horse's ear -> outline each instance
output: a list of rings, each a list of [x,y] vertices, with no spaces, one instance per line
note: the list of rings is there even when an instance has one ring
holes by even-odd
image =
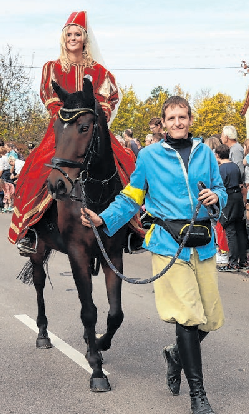
[[[52,84],[54,91],[55,91],[62,102],[65,102],[67,98],[69,95],[69,93],[64,89],[59,86],[56,82],[52,80]]]
[[[87,96],[91,96],[92,95],[93,97],[93,92],[92,77],[89,75],[85,75],[83,79],[83,91]]]

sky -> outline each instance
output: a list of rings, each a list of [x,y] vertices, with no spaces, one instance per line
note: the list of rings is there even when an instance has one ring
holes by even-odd
[[[5,52],[7,44],[11,46],[14,52],[19,54],[24,65],[35,67],[31,71],[33,79],[33,88],[38,94],[42,68],[45,62],[56,59],[59,55],[59,41],[62,28],[72,11],[87,10],[89,21],[96,38],[106,66],[114,75],[118,84],[123,88],[132,86],[138,98],[144,100],[149,97],[152,89],[160,85],[172,93],[175,85],[179,84],[184,91],[189,93],[192,99],[203,90],[209,92],[211,96],[219,92],[230,95],[234,100],[243,100],[249,85],[249,74],[245,77],[240,71],[241,60],[249,61],[249,2],[245,0],[210,0],[206,2],[198,0],[122,0],[76,0],[72,3],[64,0],[13,0],[2,2],[0,18],[0,55]]]

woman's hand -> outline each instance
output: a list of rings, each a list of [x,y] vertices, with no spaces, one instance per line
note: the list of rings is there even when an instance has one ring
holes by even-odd
[[[218,196],[209,189],[207,188],[199,192],[199,196],[198,200],[201,201],[202,201],[203,205],[206,206],[212,205],[218,203]]]
[[[97,227],[103,224],[103,222],[102,218],[97,215],[96,213],[89,209],[85,208],[84,211],[81,207],[81,213],[82,213],[81,217],[82,223],[84,226],[91,227],[91,225],[89,219],[87,218],[85,213],[87,213],[90,217],[93,222],[93,224]]]

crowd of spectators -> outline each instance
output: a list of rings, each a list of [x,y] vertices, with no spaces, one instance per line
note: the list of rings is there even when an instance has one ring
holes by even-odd
[[[228,194],[228,201],[226,206],[223,210],[219,221],[216,227],[217,251],[217,262],[219,271],[236,272],[243,268],[249,269],[247,261],[248,237],[249,201],[249,166],[249,140],[245,140],[244,147],[238,142],[237,132],[235,127],[231,125],[224,126],[221,134],[216,134],[205,140],[205,144],[209,146],[213,151],[219,164],[220,172],[225,187]]]
[[[0,139],[0,211],[3,213],[12,212],[14,203],[15,187],[16,183],[22,168],[25,162],[25,149],[30,153],[35,147],[34,143],[30,142],[25,146],[21,144],[17,144],[13,142],[5,142]]]

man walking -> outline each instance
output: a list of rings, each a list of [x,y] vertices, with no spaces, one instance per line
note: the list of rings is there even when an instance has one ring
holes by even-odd
[[[145,200],[146,211],[156,218],[146,235],[143,247],[152,252],[153,275],[165,268],[175,254],[179,246],[177,241],[181,233],[177,228],[180,219],[183,229],[189,224],[198,202],[203,201],[195,224],[202,234],[205,227],[211,234],[211,240],[204,235],[202,241],[189,240],[188,247],[184,247],[179,257],[169,271],[154,283],[157,310],[162,320],[176,325],[176,344],[166,347],[163,352],[168,365],[167,376],[167,385],[174,396],[179,394],[182,368],[190,387],[191,409],[192,414],[214,414],[205,393],[203,381],[202,364],[200,343],[205,338],[209,331],[216,330],[222,326],[224,321],[223,312],[216,276],[216,250],[208,213],[206,207],[218,203],[221,211],[226,204],[227,196],[219,171],[218,164],[212,151],[198,139],[193,139],[188,129],[192,124],[191,108],[186,100],[178,96],[173,96],[165,101],[162,110],[162,121],[167,133],[165,141],[146,147],[138,155],[135,172],[131,175],[130,182],[110,206],[99,215],[87,209],[81,213],[82,225],[91,226],[85,213],[89,214],[96,226],[103,226],[105,232],[111,236],[137,212]],[[200,179],[207,187],[200,192],[197,185]],[[171,223],[171,230],[167,227]]]

